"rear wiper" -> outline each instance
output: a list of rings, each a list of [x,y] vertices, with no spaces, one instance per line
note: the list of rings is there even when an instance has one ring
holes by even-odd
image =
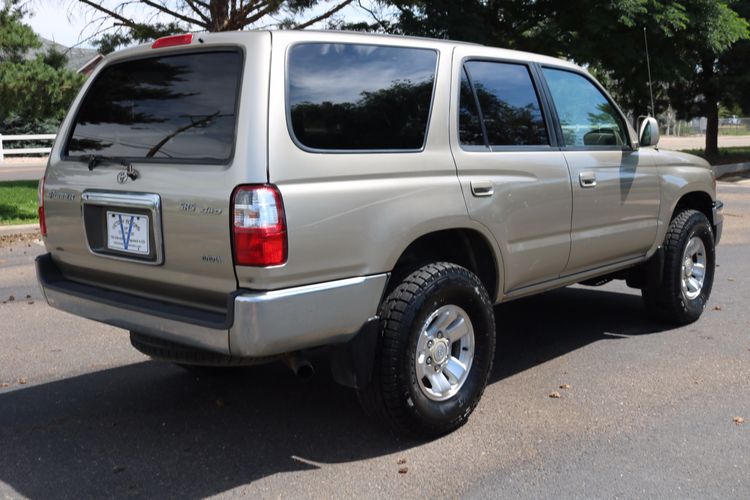
[[[99,164],[104,161],[114,163],[119,163],[124,166],[128,166],[128,163],[121,159],[117,159],[113,157],[111,157],[100,155],[91,155],[88,157],[81,157],[80,161],[84,162],[88,162],[88,168],[90,172]]]

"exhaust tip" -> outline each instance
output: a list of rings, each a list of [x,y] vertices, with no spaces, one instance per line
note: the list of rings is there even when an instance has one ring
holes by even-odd
[[[308,360],[292,354],[288,354],[281,359],[288,366],[298,379],[307,381],[313,377],[315,373],[315,370],[312,364]]]

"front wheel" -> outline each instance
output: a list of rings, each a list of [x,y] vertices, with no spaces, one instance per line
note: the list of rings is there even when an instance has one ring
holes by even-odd
[[[372,380],[358,395],[365,411],[379,420],[387,422],[397,433],[411,436],[432,437],[450,432],[463,424],[479,402],[491,370],[495,347],[495,328],[492,304],[480,280],[466,268],[450,263],[435,263],[424,266],[408,276],[390,293],[381,306],[381,332]]]
[[[665,252],[664,273],[659,284],[642,290],[642,295],[648,310],[655,318],[677,324],[686,324],[696,321],[701,315],[708,301],[712,287],[715,267],[715,258],[714,235],[709,221],[704,214],[695,210],[683,210],[676,215],[670,224],[663,246]]]

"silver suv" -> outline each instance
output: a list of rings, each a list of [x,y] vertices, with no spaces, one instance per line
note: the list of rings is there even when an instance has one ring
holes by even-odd
[[[638,135],[603,88],[581,68],[555,58],[455,42],[334,32],[261,31],[173,36],[108,56],[84,86],[61,127],[40,191],[40,221],[48,253],[37,260],[38,278],[50,306],[129,330],[132,344],[147,355],[184,365],[236,365],[284,359],[298,374],[311,374],[310,352],[327,353],[337,382],[356,388],[364,408],[402,433],[435,436],[464,423],[482,396],[493,363],[496,329],[493,304],[580,282],[595,285],[619,278],[642,290],[646,309],[663,320],[684,324],[699,318],[710,295],[722,218],[710,166],[695,156],[656,149],[660,131],[652,117],[644,120]]]

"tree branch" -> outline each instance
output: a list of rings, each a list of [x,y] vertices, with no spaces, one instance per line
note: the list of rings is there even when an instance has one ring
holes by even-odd
[[[118,20],[127,26],[133,28],[138,24],[133,21],[119,14],[112,10],[108,9],[97,3],[90,0],[80,0],[80,2],[85,4]]]
[[[205,3],[198,0],[185,0],[187,5],[192,9],[194,13],[198,15],[206,24],[210,24],[210,18],[207,16],[200,10],[199,6],[206,8],[204,9],[209,9],[209,6]]]
[[[320,15],[301,24],[297,24],[293,29],[304,29],[324,19],[328,18],[348,5],[352,3],[353,0],[344,0],[339,4]]]
[[[208,28],[208,25],[200,21],[167,8],[157,3],[150,0],[140,0],[141,3],[148,5],[164,13],[172,16],[176,18],[184,21],[188,23],[203,27],[204,28]]]

